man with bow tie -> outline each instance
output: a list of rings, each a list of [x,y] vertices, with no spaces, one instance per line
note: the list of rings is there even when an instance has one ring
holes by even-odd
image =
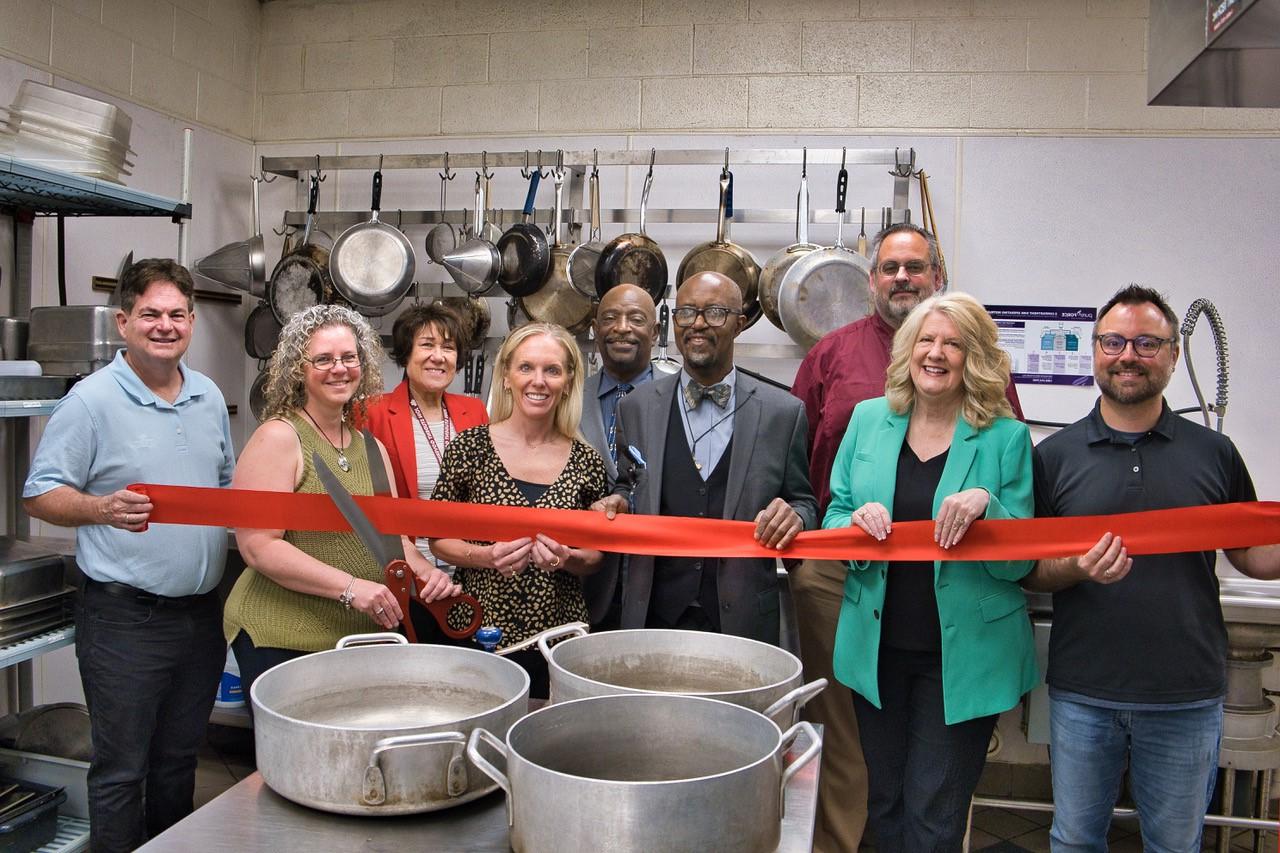
[[[679,288],[672,317],[684,366],[680,373],[638,386],[619,403],[615,427],[619,458],[619,479],[614,501],[630,493],[636,513],[755,521],[755,540],[769,548],[785,548],[801,530],[817,527],[816,502],[808,481],[807,424],[802,403],[791,396],[734,369],[734,341],[745,325],[741,293],[731,278],[708,271],[690,277]],[[631,556],[622,602],[622,628],[675,628],[719,632],[779,643],[779,599],[776,558],[717,558],[711,546],[708,555],[693,557]]]

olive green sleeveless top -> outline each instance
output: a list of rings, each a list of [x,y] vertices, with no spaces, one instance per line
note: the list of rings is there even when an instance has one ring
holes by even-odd
[[[249,566],[236,582],[226,602],[224,613],[224,632],[229,643],[243,629],[257,647],[271,647],[310,652],[331,649],[342,636],[382,630],[370,616],[354,609],[346,609],[336,600],[287,589]],[[352,469],[345,473],[338,464],[338,453],[308,420],[293,413],[286,420],[298,435],[303,455],[303,476],[294,493],[325,493],[312,463],[312,453],[316,451],[352,495],[373,495],[373,489],[364,435],[356,431],[344,453]],[[382,583],[382,570],[353,532],[286,531],[283,539],[310,556],[361,579]]]

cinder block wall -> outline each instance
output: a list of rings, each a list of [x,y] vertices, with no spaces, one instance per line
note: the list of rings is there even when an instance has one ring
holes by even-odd
[[[274,0],[264,6],[256,139],[261,141],[530,133],[713,130],[941,131],[945,133],[1075,133],[1273,131],[1280,127],[1280,111],[1146,107],[1146,0],[502,0],[338,0]]]
[[[253,133],[261,10],[257,0],[0,0],[0,52],[33,66],[186,121],[196,122],[250,140]]]

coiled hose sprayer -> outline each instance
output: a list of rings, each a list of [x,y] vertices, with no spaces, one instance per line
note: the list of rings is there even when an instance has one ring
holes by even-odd
[[[1216,354],[1217,374],[1216,399],[1212,410],[1217,416],[1217,431],[1221,433],[1228,397],[1228,379],[1229,359],[1225,328],[1220,315],[1213,303],[1206,298],[1198,298],[1191,304],[1180,327],[1183,349],[1183,357],[1187,367],[1190,380],[1206,426],[1210,427],[1209,407],[1206,403],[1197,380],[1191,356],[1190,339],[1199,317],[1202,313],[1206,316],[1212,332]]]

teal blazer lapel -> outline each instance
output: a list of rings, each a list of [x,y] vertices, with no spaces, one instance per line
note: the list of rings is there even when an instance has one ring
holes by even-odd
[[[962,417],[958,416],[948,455],[933,502],[933,515],[936,519],[941,502],[945,497],[963,490],[978,449],[978,432]]]
[[[874,442],[873,459],[878,461],[883,460],[889,464],[877,464],[873,466],[875,473],[871,494],[873,500],[882,504],[892,516],[893,505],[896,492],[897,460],[903,444],[909,423],[909,413],[897,414],[890,411],[881,425]]]

